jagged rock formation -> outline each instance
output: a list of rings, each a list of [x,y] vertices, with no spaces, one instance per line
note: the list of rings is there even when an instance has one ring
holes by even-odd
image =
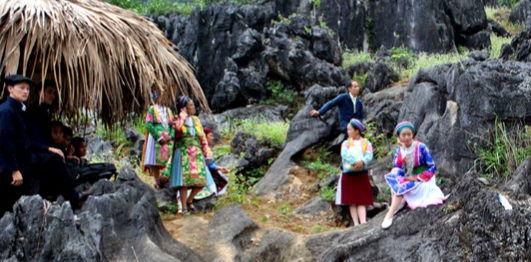
[[[198,79],[211,103],[211,107],[216,110],[224,110],[255,103],[262,99],[270,96],[270,91],[266,89],[266,82],[270,80],[279,80],[293,90],[303,90],[308,86],[317,83],[324,85],[343,85],[349,77],[341,67],[341,55],[338,43],[331,35],[330,31],[323,27],[313,26],[308,16],[292,16],[288,22],[280,23],[271,22],[277,18],[273,2],[260,5],[237,6],[232,4],[220,5],[210,5],[203,10],[194,12],[188,20],[178,16],[158,17],[153,20],[180,49],[180,53],[196,67]]]
[[[527,28],[527,29],[521,32],[513,38],[510,45],[507,44],[503,46],[501,51],[500,58],[503,58],[505,60],[513,60],[525,62],[531,62],[531,28]]]
[[[531,119],[531,109],[528,105],[531,98],[531,90],[529,83],[531,76],[531,68],[529,64],[511,61],[504,62],[496,59],[482,62],[464,60],[461,64],[444,65],[431,68],[421,69],[418,73],[410,82],[399,116],[399,121],[408,120],[415,124],[418,129],[417,138],[428,144],[437,163],[441,173],[459,176],[469,170],[476,156],[472,145],[482,146],[484,142],[481,138],[485,136],[496,120],[503,122],[516,120],[520,120],[528,124]]]
[[[280,80],[289,91],[303,91],[316,84],[323,86],[342,86],[350,76],[340,67],[342,62],[340,46],[354,50],[379,50],[382,46],[387,48],[405,46],[415,51],[436,52],[455,51],[459,45],[480,49],[490,47],[490,29],[482,2],[471,0],[374,1],[344,0],[324,0],[316,6],[307,1],[268,0],[255,5],[213,4],[196,11],[188,18],[176,15],[152,17],[157,26],[180,48],[179,52],[195,67],[197,76],[213,109],[219,111],[253,104],[273,94],[265,87],[269,80]],[[373,92],[382,88],[377,78],[369,88]],[[381,65],[377,64],[375,69],[382,69]]]
[[[384,214],[380,214],[373,218],[366,224],[352,228],[311,235],[302,235],[279,229],[263,229],[257,226],[243,211],[238,205],[230,205],[221,209],[207,227],[206,245],[208,248],[202,251],[209,261],[370,261],[524,261],[531,259],[529,241],[531,197],[528,188],[522,189],[512,186],[516,183],[530,184],[529,168],[531,160],[527,159],[514,175],[515,180],[501,185],[485,185],[476,173],[468,173],[458,179],[453,180],[445,191],[450,197],[445,204],[411,211],[407,209],[398,213],[391,228],[383,231],[380,227]],[[506,196],[514,209],[506,211],[496,196],[500,192]],[[187,232],[186,226],[183,232]]]
[[[511,23],[522,24],[526,25],[528,28],[531,24],[531,2],[528,0],[523,0],[518,3],[514,8],[512,8],[510,13],[509,20]]]
[[[159,215],[153,190],[150,186],[142,183],[131,169],[125,169],[119,174],[116,182],[100,181],[95,184],[95,194],[89,198],[82,208],[74,213],[71,208],[69,202],[61,203],[51,203],[44,200],[39,196],[23,196],[14,207],[14,213],[7,213],[0,221],[0,259],[15,261],[174,261],[204,261],[196,253],[172,238],[163,226]]]

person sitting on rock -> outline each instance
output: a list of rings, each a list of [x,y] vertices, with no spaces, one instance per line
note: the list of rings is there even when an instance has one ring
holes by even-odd
[[[43,99],[41,104],[41,102],[34,103],[28,107],[27,113],[25,117],[26,121],[25,123],[29,134],[29,138],[34,141],[41,144],[48,144],[52,143],[51,133],[49,131],[51,128],[52,116],[58,107],[57,89],[52,81],[46,81],[42,84],[38,84],[40,86],[44,85],[44,91],[38,90],[38,94],[35,100],[39,100],[42,94]]]
[[[79,167],[84,167],[88,165],[88,161],[85,157],[87,153],[87,144],[84,138],[80,137],[74,137],[71,141],[71,142],[68,148],[68,158],[74,160]]]
[[[228,182],[228,178],[225,174],[229,172],[227,168],[226,167],[218,166],[215,164],[214,160],[212,160],[209,165],[208,167],[213,178],[216,186],[217,195],[221,195],[225,193],[226,193]],[[212,147],[215,145],[214,139],[214,135],[211,129],[207,128],[204,128],[204,130],[209,146]]]
[[[362,134],[365,130],[365,126],[358,119],[352,119],[347,126],[348,139],[342,143],[341,149],[342,165],[343,170],[339,179],[336,197],[336,205],[349,205],[350,212],[354,226],[366,223],[366,206],[373,205],[372,191],[367,167],[373,156],[373,150],[371,142],[367,139],[363,138]]]
[[[64,131],[63,124],[59,121],[52,121],[50,124],[51,139],[52,143],[51,144],[53,147],[61,149],[64,153],[65,152],[63,144],[64,140],[64,134],[63,129]]]
[[[177,101],[177,111],[180,114],[175,119],[173,125],[175,132],[174,152],[171,167],[165,170],[170,173],[170,187],[177,187],[179,191],[178,198],[179,198],[183,209],[178,212],[184,214],[190,212],[198,212],[193,203],[194,197],[206,186],[208,187],[214,184],[213,180],[207,165],[212,159],[213,155],[207,141],[205,133],[198,117],[194,116],[196,112],[194,102],[186,96],[181,96]],[[191,188],[191,192],[188,196],[188,188]]]
[[[429,150],[425,144],[415,140],[416,130],[412,123],[405,121],[397,125],[394,132],[397,136],[397,140],[399,145],[395,152],[393,163],[394,168],[390,173],[386,175],[386,180],[392,190],[392,200],[391,205],[383,221],[382,228],[389,228],[392,224],[394,214],[406,203],[409,208],[414,209],[434,205],[442,204],[446,198],[440,189],[436,184],[435,174],[437,169]]]
[[[160,188],[169,182],[169,177],[161,175],[171,161],[171,156],[174,142],[173,142],[175,131],[171,126],[174,120],[174,116],[172,110],[169,108],[160,104],[161,97],[155,91],[152,98],[157,102],[149,108],[146,117],[145,126],[146,124],[146,138],[144,143],[141,164],[144,171],[149,173],[154,176],[156,188]]]
[[[35,83],[27,77],[18,75],[13,75],[3,78],[10,96],[0,107],[0,210],[0,216],[11,210],[14,203],[24,192],[20,186],[26,181],[30,173],[33,178],[46,180],[54,191],[60,193],[75,206],[85,199],[92,191],[78,193],[74,188],[64,164],[64,156],[61,150],[36,141],[29,138],[29,133],[26,127],[24,114],[26,109],[25,102],[29,95],[31,87],[35,87]]]
[[[340,124],[340,128],[343,139],[346,134],[347,130],[347,126],[350,120],[354,118],[362,122],[365,116],[364,111],[363,105],[361,101],[358,97],[359,91],[359,86],[358,82],[354,81],[350,81],[345,84],[347,92],[338,96],[334,99],[326,103],[319,111],[313,109],[310,113],[310,117],[318,117],[324,115],[329,110],[335,106],[338,106]]]

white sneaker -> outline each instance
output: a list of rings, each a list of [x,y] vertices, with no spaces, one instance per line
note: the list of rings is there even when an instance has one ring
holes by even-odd
[[[388,228],[392,225],[393,219],[394,218],[389,219],[385,219],[384,217],[384,219],[381,226],[382,226],[383,229],[387,229]]]

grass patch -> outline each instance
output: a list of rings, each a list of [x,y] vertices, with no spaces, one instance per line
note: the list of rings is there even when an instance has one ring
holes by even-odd
[[[512,40],[512,38],[508,37],[499,37],[493,34],[492,34],[490,38],[491,42],[491,46],[489,50],[490,56],[492,58],[498,58],[500,55],[501,49],[504,44],[510,44]]]
[[[258,199],[255,193],[252,192],[252,187],[247,184],[244,177],[236,175],[235,170],[226,174],[229,179],[228,187],[226,193],[217,198],[217,204],[215,208],[217,211],[228,204],[233,203],[237,203],[243,205],[249,205],[258,206]]]
[[[511,10],[512,9],[505,6],[497,7],[491,7],[487,6],[486,8],[485,6],[485,11],[488,18],[498,22],[514,36],[515,35],[522,31],[526,28],[524,24],[514,23],[509,22],[509,17]]]
[[[230,122],[229,127],[221,131],[223,139],[224,138],[232,137],[239,132],[241,132],[255,136],[259,140],[263,141],[265,139],[269,140],[272,146],[278,147],[282,147],[286,139],[289,127],[289,122],[275,122],[271,123],[266,121],[258,121],[260,116],[258,116],[253,119],[237,120],[229,120]]]
[[[515,125],[509,130],[504,122],[500,122],[496,119],[494,127],[490,129],[486,136],[478,138],[483,142],[484,147],[478,147],[476,143],[468,142],[474,149],[479,158],[475,160],[474,166],[471,168],[476,171],[482,176],[489,179],[493,179],[497,181],[504,181],[510,178],[512,174],[525,159],[526,157],[531,156],[531,126]]]
[[[461,52],[452,52],[444,54],[430,54],[422,52],[417,54],[415,54],[409,49],[403,47],[391,48],[392,53],[391,60],[384,62],[399,74],[401,80],[409,79],[413,76],[422,68],[426,68],[449,63],[455,63],[468,57],[468,50],[461,50]],[[343,53],[343,67],[346,68],[358,62],[374,62],[375,60],[373,54],[364,52],[352,52],[354,53],[348,52]]]
[[[488,19],[490,19],[497,20],[495,19],[495,15],[499,10],[499,8],[494,7],[490,6],[486,6],[485,8],[485,12]]]
[[[323,181],[330,177],[332,174],[339,173],[340,171],[339,167],[332,165],[332,155],[330,151],[328,151],[324,148],[319,148],[314,151],[314,153],[309,156],[305,156],[303,161],[301,162],[301,166],[305,168],[314,170],[318,172],[318,177],[319,181]]]
[[[400,73],[402,79],[408,79],[412,77],[422,68],[427,68],[449,63],[454,63],[458,62],[463,59],[467,58],[469,52],[459,53],[433,54],[422,53],[424,52],[418,54],[412,63],[412,66]]]
[[[226,155],[230,154],[232,149],[231,145],[220,145],[212,147],[213,155],[214,155],[214,159],[218,159],[223,156]]]
[[[184,15],[188,16],[197,8],[203,9],[206,5],[216,3],[222,3],[226,1],[222,0],[193,0],[174,2],[170,0],[151,0],[147,1],[135,0],[104,0],[107,2],[120,7],[137,13],[143,15],[163,15],[171,13],[175,13]],[[256,0],[231,0],[228,2],[236,3],[242,5],[247,4],[251,4],[256,2]]]
[[[348,68],[349,66],[359,62],[374,62],[372,53],[366,52],[352,52],[347,50],[347,51],[342,54],[343,62],[343,66],[344,68]]]

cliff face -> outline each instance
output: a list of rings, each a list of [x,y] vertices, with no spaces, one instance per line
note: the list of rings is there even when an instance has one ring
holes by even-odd
[[[374,50],[403,46],[415,51],[432,52],[453,52],[460,45],[472,48],[485,48],[490,46],[488,24],[482,3],[473,0],[461,1],[450,0],[388,1],[323,0],[320,5],[313,5],[306,1],[270,0],[255,5],[213,4],[197,10],[189,17],[170,15],[151,18],[180,49],[179,52],[196,68],[196,74],[214,110],[222,111],[255,103],[272,95],[265,85],[270,80],[281,80],[287,89],[303,91],[315,84],[323,86],[341,86],[351,77],[341,67],[341,49],[360,50]]]

